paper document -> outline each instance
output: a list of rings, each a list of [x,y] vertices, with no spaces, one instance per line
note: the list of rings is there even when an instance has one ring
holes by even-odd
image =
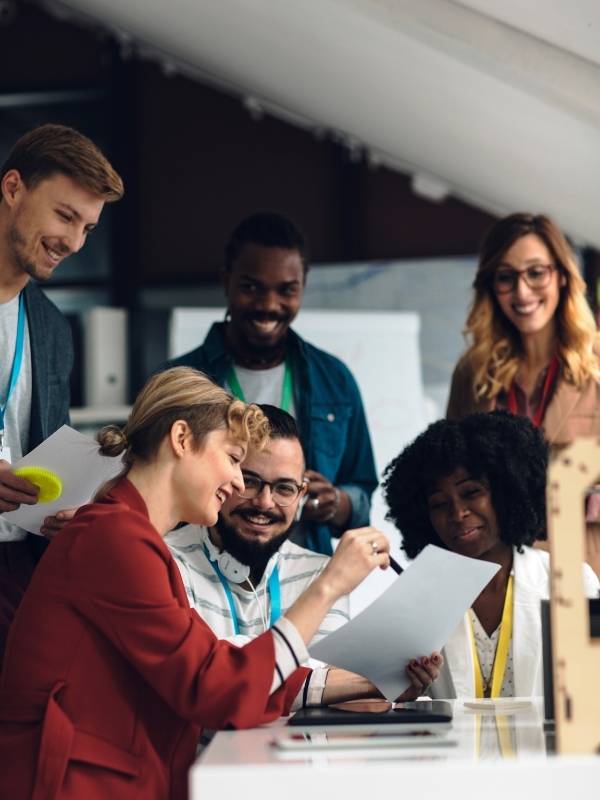
[[[55,514],[61,510],[80,506],[88,502],[103,483],[117,475],[122,469],[122,457],[111,458],[100,454],[98,444],[95,440],[76,431],[68,425],[64,425],[36,448],[17,462],[11,465],[13,469],[24,466],[40,467],[54,472],[60,479],[62,484],[62,494],[56,501],[31,505],[22,504],[17,510],[3,513],[4,519],[32,533],[39,534],[44,518]]]
[[[310,656],[327,663],[363,675],[373,682],[388,699],[393,700],[410,685],[404,669],[411,659],[441,650],[477,596],[501,567],[497,564],[462,556],[429,544],[388,589],[354,619],[310,648]]]

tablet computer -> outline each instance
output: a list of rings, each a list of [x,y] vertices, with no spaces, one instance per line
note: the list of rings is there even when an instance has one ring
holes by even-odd
[[[376,727],[389,725],[398,726],[410,725],[414,727],[427,728],[431,726],[448,726],[452,720],[452,705],[446,701],[433,700],[394,704],[376,701],[378,703],[363,702],[339,704],[334,706],[304,708],[296,712],[286,723],[291,726],[319,726],[323,727],[338,726],[355,726],[368,725]]]
[[[386,730],[369,732],[361,731],[344,731],[337,728],[332,731],[319,733],[315,732],[290,732],[286,734],[277,734],[271,742],[272,746],[284,751],[303,751],[331,749],[337,750],[376,749],[384,748],[451,747],[457,745],[457,740],[441,734],[403,731],[402,733]]]

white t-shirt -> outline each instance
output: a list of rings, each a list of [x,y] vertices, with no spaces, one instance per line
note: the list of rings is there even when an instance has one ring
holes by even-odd
[[[5,411],[4,422],[4,445],[10,447],[12,463],[16,462],[29,449],[29,435],[31,408],[32,376],[30,342],[28,325],[26,320],[24,336],[22,363],[17,383],[14,388]],[[18,318],[19,294],[5,303],[0,304],[0,367],[0,405],[4,408],[9,385],[15,351]],[[15,541],[25,538],[27,532],[14,525],[4,521],[0,514],[0,542]]]
[[[261,404],[265,403],[280,408],[281,404],[283,384],[285,375],[285,361],[275,367],[262,370],[244,368],[236,364],[234,368],[240,385],[244,394],[245,402]],[[286,409],[295,418],[295,410],[292,396],[290,402],[290,407]],[[231,392],[233,388],[228,384],[228,388]]]

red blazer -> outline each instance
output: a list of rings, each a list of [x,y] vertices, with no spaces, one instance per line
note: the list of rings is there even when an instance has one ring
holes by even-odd
[[[180,800],[187,796],[187,776],[201,728],[252,727],[287,713],[306,676],[306,669],[298,669],[279,690],[269,697],[275,663],[272,633],[266,632],[241,649],[217,638],[194,610],[190,610],[179,572],[166,545],[149,521],[145,503],[131,483],[124,478],[102,501],[83,507],[69,526],[54,540],[38,566],[11,628],[0,686],[0,797],[12,800]]]

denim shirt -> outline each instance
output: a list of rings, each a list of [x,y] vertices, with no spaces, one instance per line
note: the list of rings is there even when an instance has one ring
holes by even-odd
[[[337,358],[313,346],[290,330],[288,334],[288,355],[291,359],[294,391],[294,404],[308,468],[319,472],[335,485],[347,493],[351,504],[351,514],[346,527],[354,528],[369,524],[370,504],[371,496],[378,483],[370,437],[359,389],[349,369]],[[234,359],[226,347],[222,323],[214,323],[201,346],[169,362],[168,366],[191,366],[205,373],[221,386],[225,386]],[[327,555],[332,553],[330,538],[334,529],[326,524],[308,526],[307,547]]]

